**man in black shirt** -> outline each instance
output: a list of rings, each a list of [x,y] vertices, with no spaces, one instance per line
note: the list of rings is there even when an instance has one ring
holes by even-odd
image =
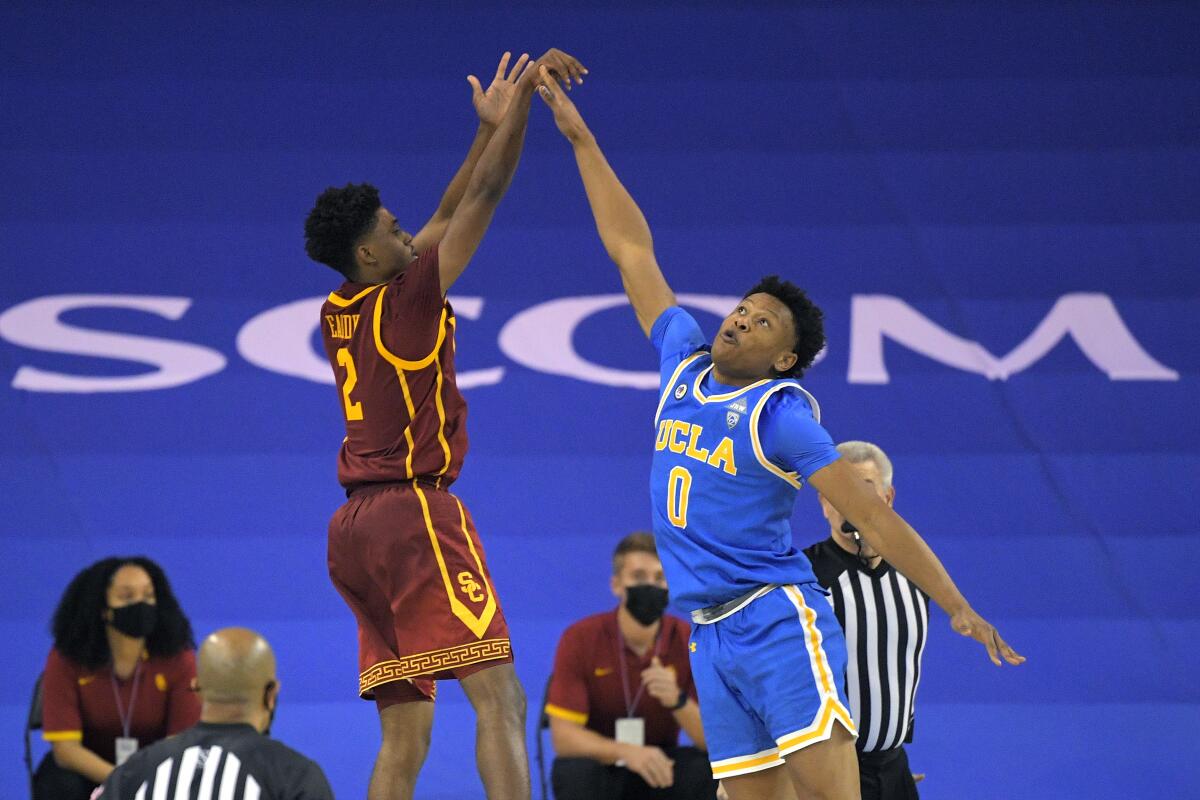
[[[333,794],[319,765],[267,735],[277,705],[278,689],[275,659],[269,644],[255,632],[242,628],[225,628],[210,635],[203,643],[198,658],[196,688],[202,700],[201,722],[136,754],[113,772],[92,800],[151,800],[158,797],[185,798],[195,800],[332,800]]]
[[[918,795],[903,744],[912,740],[915,696],[928,628],[929,597],[887,563],[859,535],[857,529],[821,497],[822,510],[830,526],[830,537],[805,549],[819,583],[831,592],[835,613],[846,634],[847,657],[847,693],[856,726],[862,800],[916,800]],[[894,502],[893,467],[885,452],[869,442],[853,441],[837,445],[838,451],[889,506]]]

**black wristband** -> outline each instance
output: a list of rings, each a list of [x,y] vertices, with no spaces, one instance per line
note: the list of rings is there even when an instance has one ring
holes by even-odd
[[[687,704],[689,697],[686,690],[681,690],[679,699],[675,705],[672,706],[667,709],[673,712],[680,710]]]

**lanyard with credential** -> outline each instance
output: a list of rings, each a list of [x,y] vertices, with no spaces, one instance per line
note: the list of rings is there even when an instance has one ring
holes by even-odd
[[[123,737],[129,738],[131,726],[140,682],[141,659],[136,663],[132,681],[132,688],[128,715],[123,708],[115,673],[115,666],[110,674],[110,678],[115,700],[123,731]]]
[[[630,697],[630,690],[624,652],[626,647],[626,643],[620,629],[618,620],[618,656],[623,692],[623,696],[626,706],[626,717],[632,717],[644,690],[645,686],[639,678],[639,687],[631,702]],[[659,656],[664,632],[661,624],[656,638],[653,656]]]

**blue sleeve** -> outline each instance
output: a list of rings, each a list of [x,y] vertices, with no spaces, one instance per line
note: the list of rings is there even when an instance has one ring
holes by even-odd
[[[837,460],[840,456],[829,433],[816,421],[808,401],[799,392],[784,390],[769,400],[760,423],[760,436],[766,457],[773,463],[786,471],[797,473],[806,480],[815,472]]]
[[[690,314],[679,306],[672,306],[663,311],[653,324],[650,334],[651,342],[659,352],[660,360],[660,384],[668,380],[681,361],[703,347],[707,344],[698,324]]]

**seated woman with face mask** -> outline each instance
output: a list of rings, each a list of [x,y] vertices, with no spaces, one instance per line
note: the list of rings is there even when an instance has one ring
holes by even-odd
[[[112,770],[140,748],[194,725],[200,717],[200,702],[191,688],[196,672],[194,640],[190,623],[183,613],[161,568],[148,558],[111,558],[101,560],[77,574],[62,596],[52,621],[53,643],[43,677],[43,735],[53,748],[40,764],[35,777],[34,800],[86,800]]]

